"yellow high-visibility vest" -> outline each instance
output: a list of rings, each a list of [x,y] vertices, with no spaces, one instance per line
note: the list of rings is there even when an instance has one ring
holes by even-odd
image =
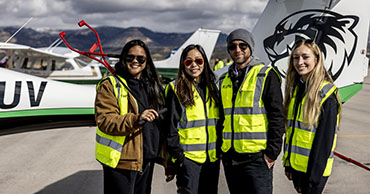
[[[224,62],[221,60],[219,60],[217,64],[216,63],[214,69],[215,71],[224,67]]]
[[[262,94],[267,76],[272,67],[268,67],[264,65],[255,65],[250,71],[246,73],[245,77],[237,93],[234,104],[232,100],[233,94],[233,86],[228,72],[222,80],[221,78],[220,87],[224,114],[225,116],[223,134],[222,152],[226,152],[233,146],[238,153],[255,153],[266,149],[267,143],[268,121],[264,103],[262,100]]]
[[[287,117],[286,129],[285,150],[283,158],[283,162],[284,166],[290,166],[294,169],[301,172],[307,172],[308,163],[311,150],[314,139],[316,132],[315,126],[308,128],[303,119],[303,115],[302,110],[298,112],[294,119],[294,104],[295,104],[298,87],[298,85],[295,90],[289,106]],[[321,99],[320,104],[321,109],[322,105],[329,96],[337,92],[336,86],[326,81],[320,86],[320,95]],[[333,155],[336,144],[337,134],[337,128],[336,131],[331,151],[332,151],[327,161],[326,167],[323,176],[329,176],[331,173],[334,159]],[[307,96],[304,96],[301,103],[297,106],[299,111],[302,108]],[[337,127],[339,123],[339,111],[338,109],[337,120]],[[292,145],[289,145],[291,140],[292,137]],[[290,150],[290,158],[288,159],[289,152]],[[294,132],[292,131],[294,126]]]
[[[226,66],[233,64],[233,61],[230,61],[226,63]]]
[[[213,99],[208,101],[204,104],[202,99],[195,87],[193,85],[194,97],[194,105],[185,107],[180,103],[182,107],[182,113],[181,118],[177,125],[177,129],[178,131],[180,144],[184,152],[185,157],[199,163],[204,163],[207,158],[207,153],[211,162],[217,161],[216,150],[216,144],[217,138],[216,127],[217,121],[219,118],[219,111],[218,107]],[[171,87],[179,100],[174,86],[174,82],[171,82],[166,88],[166,95],[170,86]],[[206,99],[208,99],[208,87],[206,90]]]
[[[109,135],[103,132],[97,127],[96,133],[95,156],[98,161],[104,164],[114,168],[118,165],[121,155],[122,148],[126,137],[124,136],[115,136]],[[128,111],[128,98],[127,93],[128,95],[127,89],[122,85],[118,79],[121,79],[122,82],[127,85],[126,80],[121,77],[117,75],[117,77],[113,76],[109,76],[103,79],[97,85],[97,89],[101,82],[106,79],[109,79],[112,84],[116,98],[118,104],[120,109],[120,115],[125,115]]]

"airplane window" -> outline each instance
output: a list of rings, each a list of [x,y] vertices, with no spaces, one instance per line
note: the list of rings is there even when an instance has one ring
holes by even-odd
[[[56,61],[54,60],[52,60],[51,70],[53,71],[56,70]]]
[[[61,70],[63,71],[68,70],[72,70],[74,69],[71,63],[68,62],[63,60],[64,61],[60,61],[52,60],[52,70]]]
[[[0,61],[0,67],[6,67],[8,60],[8,56],[4,55],[6,56],[1,55],[3,56],[0,56],[1,60]]]
[[[60,68],[60,70],[64,71],[67,70],[73,70],[74,69],[71,63],[67,62],[65,62]]]
[[[26,56],[26,59],[25,57],[22,65],[21,68],[24,69],[29,69],[30,67],[30,63],[28,63],[29,60]]]
[[[12,68],[16,68],[16,66],[19,66],[20,62],[20,57],[16,55],[13,56],[9,58],[11,59],[8,59],[9,63],[10,61],[9,67]]]
[[[76,59],[78,58],[74,59],[78,65],[82,68],[83,67],[88,66],[88,64],[80,59]]]
[[[33,69],[38,70],[46,70],[47,64],[44,60],[45,59],[39,59],[35,60],[35,62],[33,66]]]

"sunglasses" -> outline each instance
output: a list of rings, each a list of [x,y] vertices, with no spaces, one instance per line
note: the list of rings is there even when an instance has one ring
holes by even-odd
[[[141,55],[127,55],[125,58],[126,62],[132,62],[136,57],[136,61],[137,60],[139,64],[142,64],[146,62],[146,57]]]
[[[184,62],[185,66],[189,66],[194,62],[199,65],[202,65],[204,61],[203,60],[202,58],[196,58],[195,60],[191,59],[186,59]]]
[[[235,50],[238,45],[241,50],[245,50],[249,47],[247,43],[243,43],[237,44],[232,43],[228,45],[228,50],[232,50],[231,51]]]
[[[311,44],[315,41],[311,39],[301,39],[297,40],[294,44],[294,46],[296,46],[302,44]]]

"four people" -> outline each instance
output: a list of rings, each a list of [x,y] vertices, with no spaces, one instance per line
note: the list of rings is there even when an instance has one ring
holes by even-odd
[[[173,164],[175,171],[167,177],[170,181],[176,173],[177,193],[218,193],[218,183],[221,156],[230,193],[272,193],[273,166],[282,148],[282,137],[286,128],[283,162],[287,178],[293,182],[297,192],[310,193],[321,193],[330,174],[333,162],[333,152],[336,140],[336,133],[340,118],[341,102],[336,88],[330,76],[324,67],[322,55],[317,45],[312,41],[301,41],[295,45],[290,57],[286,83],[284,106],[281,89],[281,78],[274,68],[266,66],[254,56],[254,41],[251,33],[243,29],[236,29],[227,36],[227,50],[233,61],[227,72],[220,77],[217,89],[215,76],[212,71],[203,48],[199,45],[189,45],[182,51],[177,79],[166,86],[165,98],[147,46],[140,40],[129,41],[123,48],[119,62],[115,65],[117,74],[106,77],[98,84],[95,106],[95,115],[97,124],[96,147],[96,158],[103,165],[105,193],[150,193],[154,163],[160,151],[161,136],[165,139],[169,159]],[[166,122],[160,122],[158,111],[164,107],[164,97],[167,109]]]
[[[341,112],[341,102],[337,88],[335,86],[331,77],[324,67],[323,57],[317,44],[311,40],[301,40],[296,43],[290,56],[285,89],[285,101],[284,101],[286,120],[286,133],[284,149],[283,164],[285,168],[285,173],[289,180],[293,180],[294,186],[298,193],[321,193],[331,173],[333,165],[333,153],[336,143],[337,133]]]
[[[177,179],[176,184],[178,188],[178,193],[184,193],[195,194],[199,193],[218,194],[218,184],[220,163],[217,148],[220,138],[216,132],[220,131],[219,116],[219,100],[215,77],[208,62],[205,52],[201,46],[191,44],[184,49],[180,58],[180,62],[178,76],[176,80],[168,84],[166,88],[166,106],[169,111],[166,118],[167,140],[168,150],[175,164],[175,168],[177,172]]]
[[[272,193],[272,176],[273,166],[281,150],[282,142],[282,136],[284,132],[284,115],[282,103],[282,95],[280,87],[280,78],[277,72],[271,67],[266,66],[254,56],[254,41],[251,33],[243,29],[237,29],[230,33],[227,39],[227,46],[228,52],[233,61],[233,63],[225,74],[220,77],[219,86],[224,117],[222,147],[222,157],[226,180],[231,194],[242,192],[245,193]]]
[[[95,105],[95,117],[97,125],[96,140],[96,159],[103,165],[104,185],[104,193],[139,194],[147,194],[151,192],[151,186],[154,164],[160,152],[160,140],[163,135],[161,130],[163,130],[158,119],[158,111],[164,107],[164,96],[148,47],[140,40],[131,40],[123,48],[119,62],[115,65],[116,71],[116,76],[111,75],[105,78],[98,84]],[[142,120],[147,122],[141,125],[138,122]]]

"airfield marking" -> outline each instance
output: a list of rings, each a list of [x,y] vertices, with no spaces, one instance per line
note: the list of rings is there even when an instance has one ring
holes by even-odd
[[[338,137],[345,138],[363,138],[370,137],[370,134],[341,134],[343,135],[338,135]]]

